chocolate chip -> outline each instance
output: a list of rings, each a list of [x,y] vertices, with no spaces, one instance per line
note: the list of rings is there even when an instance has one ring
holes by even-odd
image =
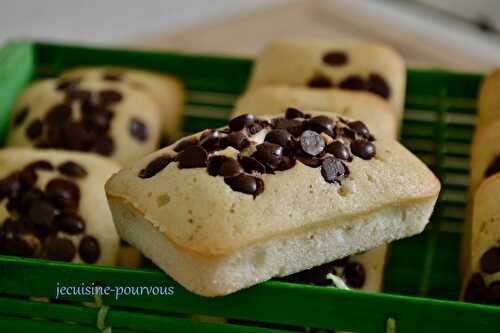
[[[491,305],[500,305],[500,281],[496,281],[492,283],[491,283],[486,292],[486,294],[484,300],[485,303]]]
[[[326,116],[321,115],[311,118],[308,123],[310,129],[318,133],[320,133],[324,132],[329,135],[333,136],[334,130],[333,132],[334,126],[332,119]]]
[[[109,73],[105,73],[102,77],[103,80],[108,81],[112,81],[117,82],[115,81],[120,81],[122,80],[122,76],[118,74]]]
[[[35,170],[33,171],[39,170],[50,171],[54,169],[54,168],[50,162],[46,160],[37,160],[39,161],[35,161],[27,165],[25,168]]]
[[[260,124],[256,122],[247,126],[248,132],[250,135],[254,135],[261,131],[263,128],[264,127]]]
[[[78,215],[74,213],[69,212],[61,215],[56,218],[55,223],[58,228],[62,231],[66,233],[74,235],[75,234],[79,234],[85,231],[85,223],[83,219]]]
[[[172,158],[166,155],[161,155],[149,162],[145,168],[141,169],[138,175],[139,177],[144,179],[153,177],[155,175],[159,172],[163,170],[172,160]]]
[[[58,124],[66,122],[71,116],[71,111],[72,113],[71,107],[65,104],[57,104],[50,109],[45,117],[46,120],[49,125],[54,124]]]
[[[307,166],[315,168],[320,166],[322,163],[322,159],[316,157],[310,156],[306,156],[298,155],[296,158],[302,163]]]
[[[341,81],[339,87],[343,89],[352,90],[366,90],[366,85],[364,81],[361,77],[353,75],[348,77]]]
[[[225,178],[224,180],[226,184],[227,184],[235,191],[247,194],[250,194],[254,196],[254,198],[264,190],[264,182],[259,178],[245,174],[241,174],[235,177]]]
[[[355,135],[354,131],[350,130],[349,128],[343,127],[339,129],[338,134],[341,138],[342,137],[346,138],[350,140],[354,140],[355,139]]]
[[[56,216],[57,212],[56,208],[51,204],[44,200],[39,201],[35,201],[30,207],[28,213],[29,218],[34,224],[46,227],[49,227],[53,222]]]
[[[493,274],[500,271],[500,247],[494,247],[492,248],[491,248],[482,255],[480,260],[481,266],[481,270],[486,273],[491,274]]]
[[[24,168],[19,174],[19,179],[24,189],[30,188],[34,186],[38,178],[37,174],[36,173],[33,169],[29,168]]]
[[[251,114],[244,114],[239,116],[238,116],[230,120],[228,126],[229,124],[230,129],[234,131],[239,131],[246,127],[247,126],[253,124],[256,120],[256,119],[255,115]]]
[[[285,117],[287,119],[304,118],[305,117],[304,113],[303,113],[297,109],[292,107],[286,108]]]
[[[79,164],[75,162],[71,161],[66,161],[58,166],[58,171],[67,176],[78,178],[81,178],[86,176],[87,175],[87,171]]]
[[[369,131],[365,124],[363,122],[359,121],[355,121],[348,123],[348,125],[353,131],[362,136],[366,138],[368,138],[370,135]]]
[[[92,142],[94,140],[92,135],[84,126],[81,122],[74,121],[70,121],[70,122],[63,124],[63,126],[59,128],[49,128],[49,132],[48,134],[49,140],[53,146],[73,150],[84,150],[84,151],[89,149]],[[104,145],[103,147],[99,147],[99,149],[105,149]]]
[[[141,142],[143,142],[147,140],[149,136],[149,129],[144,122],[136,118],[131,118],[129,124],[129,131],[132,137],[136,139]]]
[[[241,132],[232,132],[222,139],[222,145],[228,147],[226,146],[230,146],[240,151],[250,145],[250,143],[245,134]]]
[[[203,133],[201,137],[199,143],[206,151],[211,152],[218,150],[221,146],[221,144],[222,138],[226,136],[226,135],[216,130],[211,130],[208,132]]]
[[[283,156],[281,163],[279,165],[276,170],[279,171],[283,171],[288,170],[294,167],[296,163],[296,158],[293,156]]]
[[[61,80],[56,86],[56,90],[61,91],[71,90],[76,88],[78,84],[79,81],[77,80]]]
[[[97,239],[92,236],[86,236],[81,239],[78,249],[79,254],[81,259],[85,262],[90,264],[95,263],[98,259],[100,255],[100,247]]]
[[[294,136],[300,136],[303,131],[303,122],[299,120],[293,119],[287,119],[280,117],[272,119],[272,124],[275,129],[284,129],[286,130]]]
[[[287,130],[283,129],[274,129],[267,133],[267,134],[265,138],[265,141],[277,144],[283,147],[289,147],[292,141],[292,136]]]
[[[331,183],[336,183],[340,184],[344,178],[345,179],[349,174],[349,169],[338,159],[330,157],[323,160],[321,167],[321,173],[326,182]]]
[[[88,90],[82,89],[78,89],[77,87],[66,90],[66,100],[69,104],[73,101],[78,101],[82,103],[85,101],[90,100],[92,95],[90,91]]]
[[[329,144],[326,148],[326,152],[331,154],[335,157],[342,160],[350,161],[352,158],[350,155],[348,148],[340,141],[333,141],[333,142]]]
[[[104,156],[111,156],[114,150],[114,144],[113,139],[106,135],[103,135],[96,138],[95,139],[94,144],[92,148],[92,151]]]
[[[18,111],[17,114],[14,116],[13,121],[13,126],[16,127],[17,127],[23,123],[27,116],[29,112],[29,108],[27,106]]]
[[[3,254],[7,255],[25,257],[33,257],[36,249],[32,246],[25,240],[19,237],[15,236],[14,238],[6,238],[4,242],[3,249]]]
[[[308,131],[303,132],[300,138],[300,142],[302,150],[306,153],[312,156],[315,156],[319,154],[323,151],[325,147],[325,143],[322,137],[317,133],[311,130],[306,130]]]
[[[265,142],[256,146],[257,151],[254,153],[254,157],[260,162],[262,163],[272,171],[278,167],[281,162],[283,155],[283,148],[276,144]]]
[[[344,271],[344,276],[348,285],[351,287],[356,288],[360,288],[364,285],[366,278],[366,274],[364,269],[362,265],[356,262],[350,262],[345,266]]]
[[[370,74],[368,81],[368,90],[373,93],[378,95],[386,99],[387,99],[391,96],[391,91],[389,86],[385,80],[380,75],[376,74]]]
[[[14,197],[18,195],[21,190],[22,186],[20,179],[18,174],[12,174],[0,180],[0,200],[1,200],[6,197]]]
[[[205,167],[207,162],[208,155],[206,150],[199,146],[190,146],[179,153],[176,158],[176,161],[178,161],[178,168],[182,169],[187,168],[192,168]]]
[[[323,58],[323,62],[329,65],[334,66],[340,66],[345,65],[348,61],[348,57],[346,53],[339,51],[332,51],[325,54],[324,54]]]
[[[72,241],[67,238],[53,237],[48,239],[46,243],[47,255],[47,259],[60,261],[64,261],[68,262],[72,261],[75,255],[76,251],[75,247]]]
[[[254,172],[254,171],[262,174],[265,173],[266,169],[265,170],[265,165],[261,163],[256,159],[252,157],[246,156],[239,156],[238,159],[240,164],[243,168],[245,172],[250,173]]]
[[[333,87],[333,84],[328,77],[325,76],[320,74],[317,74],[314,76],[308,81],[307,86],[311,87],[312,88],[328,88]]]
[[[73,211],[77,209],[79,204],[80,196],[80,191],[78,187],[74,182],[61,178],[55,178],[48,182],[45,188],[46,194],[50,202],[58,208],[68,211]]]
[[[353,140],[350,145],[351,151],[354,155],[366,160],[370,159],[376,154],[375,147],[371,142],[363,140]]]
[[[487,287],[483,278],[480,273],[473,274],[466,287],[464,295],[464,300],[467,302],[481,303],[487,290]]]
[[[218,173],[220,175],[224,177],[233,177],[237,176],[243,172],[243,171],[239,163],[235,159],[231,158],[228,158],[224,160],[220,166]]]
[[[485,177],[488,177],[492,175],[500,172],[500,156],[497,156],[491,164],[490,164],[485,173]]]
[[[198,143],[198,139],[195,137],[189,137],[182,140],[175,146],[174,151],[176,152],[180,152],[187,148],[188,147],[199,144]]]
[[[29,139],[33,140],[41,136],[41,135],[43,131],[43,123],[38,119],[34,119],[26,129],[26,134]]]
[[[99,105],[106,107],[119,102],[123,99],[123,95],[118,91],[111,89],[104,89],[106,90],[99,91],[98,96]]]
[[[213,155],[208,159],[207,166],[207,172],[212,176],[218,176],[220,168],[223,162],[230,158],[229,157],[222,155]]]

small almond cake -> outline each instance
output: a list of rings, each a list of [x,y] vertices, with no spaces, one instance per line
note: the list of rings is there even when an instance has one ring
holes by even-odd
[[[122,164],[133,161],[158,149],[162,130],[160,109],[157,102],[148,94],[123,83],[91,78],[86,80],[47,79],[35,82],[28,86],[18,98],[13,109],[7,142],[8,146],[47,148],[92,152],[112,159]]]
[[[337,88],[349,90],[366,91],[385,99],[391,106],[398,124],[401,122],[404,109],[404,103],[406,79],[406,67],[401,56],[393,50],[383,45],[351,40],[341,40],[289,38],[271,42],[262,50],[255,63],[249,83],[249,90],[264,86],[286,85],[290,86],[307,87],[322,90]]]
[[[226,128],[209,130],[187,137],[124,168],[107,182],[105,187],[116,227],[121,237],[136,247],[168,274],[192,292],[206,296],[225,295],[275,277],[283,277],[386,244],[390,241],[420,233],[428,222],[440,189],[440,182],[421,161],[393,139],[374,136],[363,122],[342,117],[334,113],[304,112],[295,108],[282,115],[256,117],[252,114],[244,114],[232,119]],[[359,268],[348,260],[337,274],[348,275]],[[360,286],[362,279],[358,276],[351,284]]]
[[[25,257],[30,257],[71,262],[81,262],[93,264],[111,265],[115,264],[119,246],[119,239],[114,226],[109,208],[106,204],[103,184],[111,175],[119,170],[119,166],[112,161],[95,155],[77,152],[10,148],[0,150],[0,226],[0,254]]]

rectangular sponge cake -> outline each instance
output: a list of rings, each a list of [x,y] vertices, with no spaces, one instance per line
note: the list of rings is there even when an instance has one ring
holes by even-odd
[[[195,293],[206,296],[225,295],[277,276],[285,276],[421,232],[428,222],[440,189],[440,183],[428,168],[416,157],[394,140],[386,138],[374,138],[363,124],[339,117],[334,113],[320,114],[311,112],[306,114],[288,114],[284,117],[243,115],[230,121],[229,127],[216,131],[208,130],[184,139],[126,167],[112,177],[106,185],[107,195],[119,234],[185,287]],[[279,128],[292,135],[281,138]]]

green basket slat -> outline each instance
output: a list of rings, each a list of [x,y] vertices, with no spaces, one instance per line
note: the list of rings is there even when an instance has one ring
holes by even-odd
[[[112,307],[109,318],[121,328],[119,321],[127,322],[126,315],[145,323],[135,327],[131,319],[129,328],[144,332],[163,331],[163,326],[189,332],[202,329],[185,318],[169,318],[174,313],[185,314],[194,313],[265,322],[366,332],[384,332],[388,316],[395,316],[398,332],[452,332],[469,330],[485,332],[493,331],[500,315],[500,308],[454,302],[459,292],[457,259],[467,190],[469,147],[474,128],[476,97],[482,75],[423,70],[408,70],[408,77],[405,116],[401,142],[426,162],[442,181],[443,189],[430,224],[422,234],[392,243],[384,280],[386,292],[400,295],[352,292],[326,288],[296,285],[271,281],[226,297],[210,299],[192,295],[158,270],[132,269],[71,264],[0,256],[0,294],[53,296],[56,281],[70,285],[93,282],[124,285],[176,285],[176,295],[172,297],[123,297],[117,302],[111,297],[104,297],[104,301]],[[187,101],[182,132],[187,133],[223,126],[237,97],[244,89],[252,64],[251,60],[205,55],[198,55],[175,52],[155,52],[70,46],[42,43],[12,43],[0,50],[0,138],[4,138],[11,105],[24,85],[34,77],[51,77],[71,67],[86,65],[106,65],[133,66],[177,75],[187,87]],[[72,305],[67,318],[89,324],[83,313],[88,309]],[[231,327],[226,324],[216,324],[210,332]],[[72,301],[93,300],[87,297],[70,297]],[[0,313],[5,314],[7,305],[0,303]],[[11,318],[1,317],[10,322],[18,320],[16,313]],[[443,299],[415,298],[408,296],[425,296]],[[33,305],[24,307],[28,314]],[[121,315],[123,306],[130,307]],[[50,305],[39,305],[40,310]],[[258,328],[246,327],[252,332]]]

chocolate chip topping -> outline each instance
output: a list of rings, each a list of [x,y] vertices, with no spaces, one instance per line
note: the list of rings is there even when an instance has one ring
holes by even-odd
[[[103,90],[98,93],[98,97],[99,105],[104,106],[102,107],[107,107],[113,104],[115,104],[119,102],[123,99],[123,95],[118,91],[111,89],[106,89],[104,90]]]
[[[235,177],[224,178],[225,183],[227,184],[235,191],[247,194],[250,194],[254,196],[254,198],[264,190],[264,182],[260,178],[244,174],[241,174]]]
[[[181,169],[187,168],[191,168],[206,167],[208,156],[207,151],[203,147],[197,146],[190,146],[182,151],[175,157],[178,162],[178,167]]]
[[[219,171],[223,162],[230,158],[229,157],[222,155],[214,155],[209,158],[207,164],[207,172],[212,176],[216,176],[220,175]]]
[[[111,156],[114,150],[114,142],[110,137],[106,135],[103,135],[98,137],[95,140],[95,144],[92,148],[92,151],[104,156]]]
[[[163,170],[172,160],[172,158],[166,155],[161,155],[149,162],[145,168],[141,169],[138,176],[143,179],[150,178],[154,176],[159,172]]]
[[[40,226],[49,227],[53,222],[56,216],[57,212],[56,208],[50,203],[44,200],[39,200],[41,201],[36,201],[31,204],[28,212],[28,216],[33,223]]]
[[[76,88],[78,86],[79,80],[61,80],[56,86],[56,90],[61,91],[71,90]]]
[[[348,77],[341,81],[339,85],[340,88],[350,90],[366,90],[367,87],[364,81],[361,77],[353,75]]]
[[[329,158],[324,159],[321,166],[321,173],[326,182],[331,183],[336,183],[341,184],[342,180],[346,178],[349,174],[349,170],[345,164],[338,159],[331,157],[327,157]]]
[[[33,140],[41,136],[43,131],[43,123],[38,119],[34,119],[26,129],[26,134],[29,139]]]
[[[359,288],[360,288],[364,285],[366,278],[366,273],[362,265],[356,262],[350,262],[345,266],[344,271],[344,276],[347,283],[350,287]]]
[[[321,153],[324,149],[325,143],[322,137],[317,133],[311,130],[307,130],[302,133],[300,140],[300,144],[303,151],[311,156],[315,156]]]
[[[58,171],[64,175],[71,177],[77,178],[81,178],[87,176],[87,172],[84,167],[77,163],[72,161],[67,161],[65,162],[64,162],[58,166]]]
[[[250,173],[250,174],[254,172],[260,173],[262,174],[266,172],[266,170],[265,165],[261,163],[256,159],[252,157],[244,156],[240,156],[239,155],[238,160],[240,164],[243,168],[245,172]]]
[[[16,197],[20,190],[21,190],[22,186],[20,179],[19,174],[12,174],[0,180],[0,200],[6,197]]]
[[[491,283],[486,292],[485,300],[483,301],[487,304],[492,305],[500,305],[500,281],[496,281],[492,283]]]
[[[325,54],[324,54],[323,58],[323,62],[331,66],[340,66],[344,65],[348,62],[348,58],[347,54],[341,51],[332,51]]]
[[[362,140],[355,140],[351,142],[351,150],[354,155],[363,159],[368,160],[372,158],[375,154],[375,148],[374,144],[368,141]]]
[[[35,161],[29,164],[24,168],[28,169],[32,169],[34,171],[41,170],[50,171],[54,169],[53,165],[48,161],[46,160],[37,160],[39,161]]]
[[[243,172],[243,170],[240,165],[235,159],[231,158],[227,158],[222,162],[218,171],[218,174],[224,177],[233,177],[237,176]]]
[[[484,273],[493,274],[500,271],[500,247],[494,247],[488,250],[481,256],[480,263],[481,265],[481,269]]]
[[[86,236],[81,239],[78,249],[78,252],[81,259],[85,262],[90,264],[95,263],[98,259],[100,255],[100,247],[98,242],[96,238],[92,236]]]
[[[60,230],[66,233],[71,234],[79,234],[85,231],[85,223],[83,219],[78,215],[74,213],[68,212],[70,213],[65,213],[57,217],[55,223]]]
[[[331,82],[329,78],[321,74],[317,74],[314,76],[308,81],[307,86],[311,87],[312,88],[328,88],[333,87],[333,83]]]
[[[222,145],[225,147],[230,146],[240,151],[250,145],[250,143],[246,135],[240,132],[232,132],[222,139]]]
[[[500,156],[497,156],[489,166],[486,171],[485,173],[485,177],[488,177],[499,172],[500,172]]]
[[[140,120],[137,118],[131,118],[129,124],[129,131],[131,136],[137,140],[141,142],[143,142],[147,140],[149,136],[149,129],[144,122]]]
[[[320,166],[322,164],[323,160],[320,158],[315,157],[311,156],[306,156],[298,155],[297,158],[300,162],[310,167],[311,167],[315,168]]]
[[[302,121],[295,119],[288,119],[279,117],[273,119],[272,124],[275,129],[284,129],[286,130],[294,136],[300,136],[304,128],[303,125],[303,121]]]
[[[369,78],[368,79],[368,90],[375,94],[376,94],[386,99],[390,97],[391,93],[390,87],[387,83],[380,75],[376,74],[370,74]]]
[[[47,183],[45,190],[49,201],[59,209],[71,211],[76,209],[78,207],[80,198],[80,191],[78,186],[74,182],[61,178],[55,178]]]
[[[329,117],[320,115],[312,118],[309,120],[308,124],[311,130],[316,131],[314,132],[320,133],[324,132],[332,136],[333,136],[334,130],[334,126],[333,121]]]
[[[188,147],[199,144],[198,143],[198,139],[194,137],[189,137],[182,140],[178,143],[174,149],[175,152],[180,152],[187,148]]]
[[[19,111],[17,113],[14,117],[13,120],[13,126],[16,127],[17,127],[23,123],[27,116],[29,112],[29,108],[28,107],[24,107]]]
[[[481,302],[487,290],[487,287],[483,278],[480,273],[476,273],[472,275],[472,276],[467,285],[464,295],[464,300],[467,302],[472,302],[477,303]]]
[[[116,82],[117,81],[121,81],[123,79],[121,75],[119,74],[109,73],[105,73],[102,77],[103,80],[108,81],[112,81]]]
[[[57,125],[65,122],[69,120],[71,116],[71,111],[72,111],[70,106],[65,104],[57,104],[50,109],[45,117],[45,119],[49,125]]]
[[[256,146],[257,150],[253,157],[254,157],[260,162],[270,169],[270,171],[274,170],[278,167],[281,162],[283,155],[283,148],[276,144],[265,142]]]
[[[285,116],[286,119],[305,118],[305,114],[295,108],[290,107],[286,109]]]
[[[218,150],[221,146],[221,142],[226,135],[226,134],[220,132],[216,130],[212,130],[203,134],[202,135],[200,139],[199,144],[201,146],[208,152],[212,152]]]
[[[75,255],[76,251],[75,247],[72,241],[66,238],[54,237],[48,239],[46,244],[47,252],[47,259],[53,260],[64,261],[68,262],[72,261]]]
[[[359,121],[348,122],[349,129],[350,128],[355,132],[360,135],[366,138],[368,138],[370,135],[368,128],[366,126],[363,122]]]
[[[283,147],[287,147],[291,145],[292,139],[293,139],[291,134],[286,130],[282,129],[274,129],[267,133],[267,134],[265,138],[265,141],[277,144]]]
[[[349,152],[348,148],[340,141],[333,141],[333,142],[329,144],[326,148],[326,152],[331,154],[336,158],[347,161],[349,161],[352,159]]]
[[[256,118],[253,114],[244,114],[239,116],[238,116],[229,121],[229,125],[230,129],[234,131],[239,131],[246,127],[247,126],[252,124],[255,122]]]

